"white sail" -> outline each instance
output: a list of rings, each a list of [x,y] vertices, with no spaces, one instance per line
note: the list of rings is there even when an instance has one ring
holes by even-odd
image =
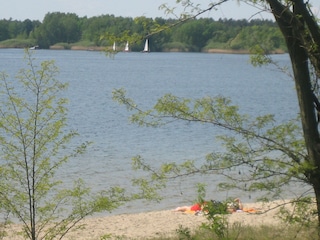
[[[116,43],[114,41],[113,47],[113,51],[116,51]]]
[[[124,51],[127,52],[129,51],[129,43],[127,42],[125,46],[125,47]]]
[[[149,52],[150,51],[149,48],[149,43],[148,39],[146,39],[145,44],[143,51],[144,52]]]

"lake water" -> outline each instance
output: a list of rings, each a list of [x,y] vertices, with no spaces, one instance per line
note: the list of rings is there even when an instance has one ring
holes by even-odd
[[[91,51],[66,51],[40,50],[35,52],[34,57],[38,60],[49,60],[54,59],[60,70],[59,79],[70,84],[66,96],[70,100],[69,109],[69,124],[71,128],[77,130],[81,136],[77,138],[77,144],[86,141],[93,141],[87,153],[79,158],[70,160],[60,175],[63,181],[68,184],[78,177],[83,178],[94,191],[106,189],[117,184],[130,188],[130,177],[138,173],[131,171],[131,158],[139,154],[151,164],[176,161],[178,163],[188,159],[203,160],[206,154],[219,149],[215,139],[220,130],[208,126],[175,122],[162,128],[142,128],[128,123],[129,114],[125,108],[112,101],[112,89],[125,87],[129,96],[142,106],[151,107],[159,97],[167,93],[171,93],[180,97],[198,98],[198,97],[223,95],[232,99],[233,103],[239,105],[241,110],[253,116],[269,113],[275,114],[278,121],[284,121],[295,117],[298,112],[298,107],[293,82],[291,78],[272,67],[254,68],[249,62],[249,55],[232,55],[196,53],[120,53],[113,59],[106,57],[103,53]],[[196,197],[194,183],[200,181],[205,182],[209,185],[208,198],[222,200],[229,196],[239,196],[245,201],[250,201],[248,194],[234,192],[220,193],[216,191],[216,183],[220,180],[213,176],[195,176],[173,182],[163,193],[165,199],[159,203],[147,203],[140,201],[130,203],[118,209],[113,213],[129,213],[153,210],[171,209],[180,205],[190,204]],[[5,71],[12,76],[16,75],[17,70],[23,67],[23,49],[0,49],[0,71]],[[272,57],[282,66],[290,66],[288,55],[276,55]]]

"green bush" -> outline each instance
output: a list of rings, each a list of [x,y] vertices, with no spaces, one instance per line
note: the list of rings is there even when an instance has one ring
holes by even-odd
[[[175,51],[186,52],[191,51],[192,47],[191,47],[188,45],[184,43],[178,42],[171,42],[169,43],[163,44],[163,48],[162,46],[163,51]]]
[[[36,43],[34,39],[9,39],[0,42],[0,48],[27,48],[36,45]]]

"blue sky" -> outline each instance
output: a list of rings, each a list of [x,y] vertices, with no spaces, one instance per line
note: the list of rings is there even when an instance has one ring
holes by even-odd
[[[88,17],[97,16],[105,14],[112,14],[116,16],[131,17],[144,16],[153,18],[158,17],[162,17],[167,18],[163,11],[158,9],[161,4],[166,3],[171,6],[175,6],[175,0],[1,0],[0,19],[8,19],[10,18],[20,20],[30,19],[42,21],[46,13],[53,12],[75,13],[80,17],[86,16]],[[250,6],[237,0],[229,0],[214,11],[204,14],[203,17],[211,17],[215,19],[223,18],[242,19],[249,19],[254,15],[254,17],[252,18],[273,19],[272,15],[269,13],[253,15],[258,13],[259,9]],[[212,0],[195,0],[194,2],[200,3],[202,8],[206,8],[210,2],[216,2]],[[318,0],[309,0],[315,4],[315,9],[319,9],[320,7]]]

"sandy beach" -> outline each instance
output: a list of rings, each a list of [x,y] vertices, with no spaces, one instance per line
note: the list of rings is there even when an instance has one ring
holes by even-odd
[[[181,226],[194,229],[203,223],[207,221],[205,216],[192,213],[188,213],[176,212],[171,209],[170,210],[146,212],[135,214],[124,214],[112,216],[87,218],[82,222],[87,225],[83,228],[67,234],[64,239],[71,240],[79,239],[88,240],[107,239],[102,237],[108,236],[108,239],[118,239],[122,237],[121,239],[145,239],[157,236],[176,234],[176,230]],[[282,201],[278,201],[267,204],[257,203],[244,204],[244,209],[254,209],[258,211],[252,213],[246,212],[239,212],[227,215],[230,224],[238,222],[244,225],[270,225],[279,224],[280,220],[276,216],[278,209],[272,209],[276,206],[285,203]],[[10,234],[5,240],[18,240],[23,239]],[[17,229],[18,226],[12,226],[11,232]]]
[[[125,214],[101,218],[91,218],[86,220],[87,226],[85,231],[72,233],[68,239],[99,239],[99,236],[106,234],[110,234],[115,237],[119,236],[136,239],[148,238],[158,236],[176,234],[176,230],[181,226],[194,229],[207,221],[205,216],[192,213],[188,213],[176,212],[171,210],[148,212],[136,214]],[[278,202],[274,202],[267,205],[261,203],[245,204],[243,208],[260,210],[255,213],[239,212],[227,215],[230,223],[240,222],[241,224],[248,225],[268,225],[279,224],[280,220],[276,216],[277,210],[272,208],[282,203]]]

